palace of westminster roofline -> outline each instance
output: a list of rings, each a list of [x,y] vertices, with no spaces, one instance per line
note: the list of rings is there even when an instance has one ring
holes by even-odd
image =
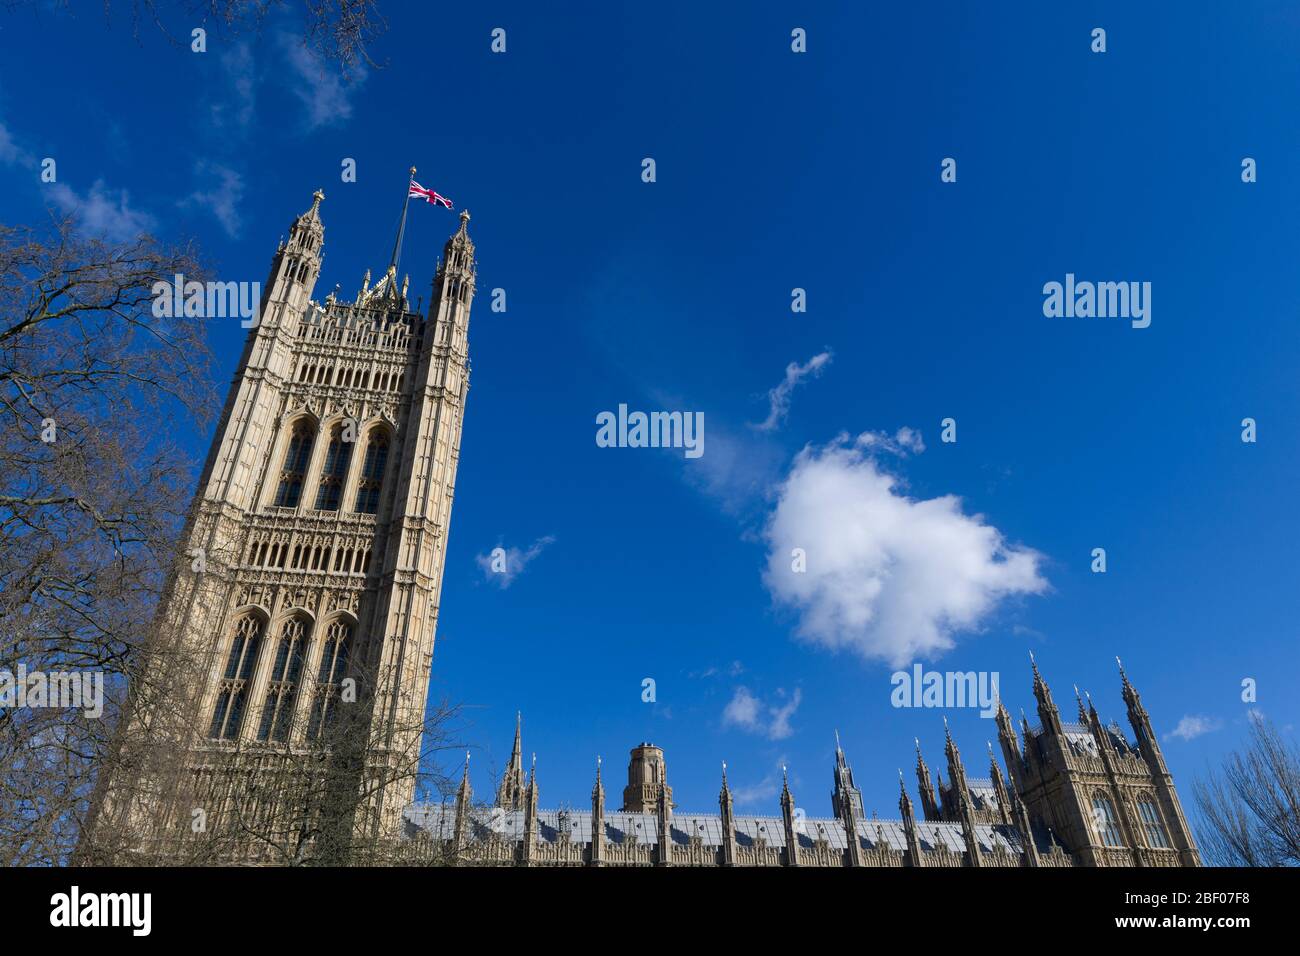
[[[724,763],[717,813],[685,813],[675,805],[662,749],[645,741],[632,749],[621,809],[606,811],[602,769],[598,758],[590,810],[539,810],[536,757],[526,778],[523,771],[521,719],[517,723],[510,761],[491,806],[473,803],[467,765],[454,801],[412,804],[405,813],[405,835],[420,845],[468,865],[1073,866],[1198,866],[1200,860],[1148,717],[1121,666],[1123,693],[1137,741],[1128,740],[1117,723],[1102,724],[1092,703],[1076,693],[1077,721],[1063,721],[1035,661],[1032,666],[1040,722],[1032,727],[1022,711],[1019,733],[1001,701],[995,718],[1006,773],[989,743],[988,777],[971,777],[944,721],[947,777],[930,771],[917,740],[915,772],[921,807],[918,815],[899,770],[898,819],[868,818],[837,733],[830,817],[808,817],[797,806],[784,772],[779,815],[737,816]]]

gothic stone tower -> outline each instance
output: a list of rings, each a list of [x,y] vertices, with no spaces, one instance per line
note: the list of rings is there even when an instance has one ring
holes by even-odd
[[[364,741],[353,749],[366,786],[365,829],[393,827],[413,794],[413,780],[395,769],[419,752],[469,375],[467,331],[477,269],[465,211],[438,264],[427,317],[411,309],[393,264],[373,288],[368,271],[355,301],[345,303],[332,292],[321,306],[310,299],[321,268],[324,233],[319,190],[274,255],[256,326],[251,330],[224,408],[184,534],[184,553],[204,556],[199,571],[183,560],[164,600],[158,627],[198,661],[188,693],[194,702],[188,746],[196,779],[241,758],[244,781],[218,802],[233,807],[255,789],[274,805],[274,787],[256,787],[255,775],[283,755],[325,739],[325,730],[345,706],[364,711]],[[158,818],[188,819],[188,810],[136,807]]]
[[[1044,822],[1085,866],[1200,866],[1199,854],[1148,715],[1122,667],[1120,671],[1129,720],[1136,735],[1136,746],[1128,741],[1117,724],[1104,725],[1090,699],[1087,705],[1077,696],[1078,722],[1064,722],[1048,686],[1033,663],[1034,689],[1041,726],[1035,730],[1022,720],[1023,752],[1008,710],[999,703],[997,723],[1003,755],[1015,785],[1033,820]]]
[[[672,788],[666,784],[666,766],[662,749],[650,743],[644,742],[631,750],[628,772],[628,784],[624,791],[622,812],[656,813],[662,805],[669,810],[672,805]]]

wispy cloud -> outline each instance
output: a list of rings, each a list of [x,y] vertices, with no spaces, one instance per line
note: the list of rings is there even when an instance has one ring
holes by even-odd
[[[850,649],[866,659],[880,659],[894,666],[950,649],[956,632],[977,628],[1000,600],[1012,595],[1041,593],[1049,586],[1039,571],[1041,556],[1031,549],[1013,546],[980,515],[965,515],[960,498],[950,495],[918,501],[900,492],[898,480],[881,469],[873,454],[879,440],[850,442],[844,435],[828,446],[804,448],[777,492],[778,501],[764,532],[770,550],[763,579],[777,602],[798,610],[800,637],[831,649]],[[893,442],[918,448],[920,440],[895,436]],[[794,561],[795,548],[802,550],[802,561]]]
[[[732,726],[764,736],[773,741],[789,738],[793,732],[790,721],[802,701],[802,690],[798,687],[789,696],[782,690],[778,690],[777,695],[783,702],[776,704],[764,703],[745,686],[738,686],[723,711],[722,720],[724,726]]]
[[[483,572],[486,579],[503,589],[508,588],[513,582],[542,551],[556,540],[554,536],[549,535],[538,539],[526,549],[511,547],[499,546],[488,553],[477,555],[475,560]]]
[[[769,774],[756,784],[735,787],[732,792],[735,803],[740,806],[749,806],[761,803],[767,803],[780,792],[779,779],[775,773]]]
[[[926,447],[919,431],[903,426],[891,437],[884,431],[875,432],[867,431],[858,435],[854,441],[855,445],[873,452],[882,451],[905,457],[908,453],[917,454],[924,452]]]
[[[784,379],[768,392],[769,406],[768,416],[762,423],[751,426],[760,431],[773,431],[784,421],[788,413],[793,390],[809,377],[817,377],[832,360],[832,352],[828,349],[812,357],[803,365],[793,361],[787,365]]]
[[[297,80],[292,87],[306,109],[305,124],[309,130],[345,122],[352,117],[353,108],[350,97],[365,81],[367,72],[363,66],[346,82],[303,43],[301,39],[283,31],[278,36],[278,41]]]
[[[250,43],[246,40],[236,43],[225,49],[219,57],[220,77],[222,89],[212,97],[209,106],[210,127],[228,135],[232,133],[242,137],[251,127],[255,116],[258,79],[254,54]]]
[[[244,194],[244,178],[239,172],[226,166],[202,159],[196,166],[195,173],[203,184],[178,204],[184,208],[200,207],[208,210],[217,220],[229,237],[238,238],[242,228],[242,219],[239,208]]]
[[[49,194],[61,211],[77,216],[81,231],[115,241],[131,240],[144,233],[150,233],[157,227],[154,217],[132,206],[127,190],[110,190],[102,180],[97,180],[87,194],[79,194],[62,182],[49,186]]]
[[[1167,734],[1165,738],[1174,738],[1188,741],[1220,729],[1222,722],[1216,718],[1194,715],[1184,715],[1173,730]]]
[[[17,165],[30,166],[34,165],[34,158],[19,146],[6,126],[0,122],[0,163],[8,165]]]

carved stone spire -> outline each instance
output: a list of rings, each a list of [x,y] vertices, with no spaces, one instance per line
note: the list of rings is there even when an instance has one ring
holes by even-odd
[[[904,827],[908,850],[908,863],[912,866],[924,866],[924,861],[920,845],[912,803],[905,789],[903,771],[899,767],[900,798],[898,803]]]
[[[780,800],[785,834],[786,850],[784,863],[789,866],[796,866],[800,865],[799,831],[801,826],[797,818],[794,799],[789,789],[787,768],[783,764],[783,786]]]
[[[916,773],[924,820],[930,821],[937,820],[941,818],[934,788],[928,767],[924,760],[920,747],[919,738],[914,738],[917,758]]]
[[[595,781],[591,795],[592,816],[591,823],[591,848],[590,863],[594,866],[601,866],[605,860],[605,838],[604,811],[605,793],[601,773],[601,759],[598,755],[596,763],[596,774]]]
[[[1034,691],[1038,704],[1038,711],[1044,732],[1059,735],[1063,733],[1059,712],[1052,698],[1050,689],[1042,677],[1037,666],[1031,650],[1030,655],[1034,679]]]
[[[509,762],[498,790],[497,806],[509,810],[523,809],[525,783],[522,762],[521,713],[517,711],[516,731]]]
[[[733,802],[727,779],[727,768],[725,760],[722,764],[722,786],[719,797],[722,833],[721,862],[723,866],[732,866],[736,865],[737,850]]]
[[[536,852],[539,826],[538,813],[536,774],[536,757],[535,752],[532,756],[532,763],[528,779],[524,811],[525,815],[524,826],[523,861],[526,865],[533,860]]]
[[[472,794],[469,778],[470,751],[466,751],[462,780],[457,791],[453,837],[455,851],[454,858],[458,861],[465,845]]]
[[[1013,813],[1003,777],[994,752],[991,741],[988,741],[988,748],[990,763],[990,775],[994,788],[1002,824],[1008,824],[1012,822]]]
[[[846,803],[852,804],[857,820],[865,817],[860,789],[855,786],[852,770],[846,759],[840,743],[838,731],[835,732],[836,744],[834,775],[834,787],[832,795],[832,807],[836,817],[843,818],[842,806]]]

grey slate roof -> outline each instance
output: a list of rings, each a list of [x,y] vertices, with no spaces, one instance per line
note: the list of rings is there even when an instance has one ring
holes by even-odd
[[[538,810],[538,839],[554,844],[563,830],[572,842],[591,843],[592,815],[589,811]],[[657,844],[659,840],[658,818],[653,814],[612,811],[605,815],[605,836],[612,843],[622,843],[632,837],[640,844]],[[724,839],[721,819],[718,814],[674,812],[671,823],[673,844],[687,845],[696,835],[705,846],[720,846]],[[480,839],[496,831],[512,842],[524,839],[525,812],[477,808],[470,813],[472,835]],[[736,816],[736,837],[738,846],[753,845],[761,841],[772,847],[785,847],[785,829],[780,816]],[[456,812],[453,804],[415,804],[404,813],[409,824],[444,840],[452,836]],[[906,834],[901,820],[864,820],[857,823],[858,838],[863,849],[874,848],[879,841],[892,850],[906,850]],[[966,849],[960,823],[917,821],[916,828],[923,851],[943,848],[960,853]],[[847,836],[840,821],[833,818],[803,818],[803,832],[797,835],[801,846],[811,848],[815,840],[824,839],[832,849],[844,850]],[[989,852],[996,846],[1018,855],[1022,850],[1018,834],[1014,827],[984,824],[976,826],[976,836],[982,850]]]

